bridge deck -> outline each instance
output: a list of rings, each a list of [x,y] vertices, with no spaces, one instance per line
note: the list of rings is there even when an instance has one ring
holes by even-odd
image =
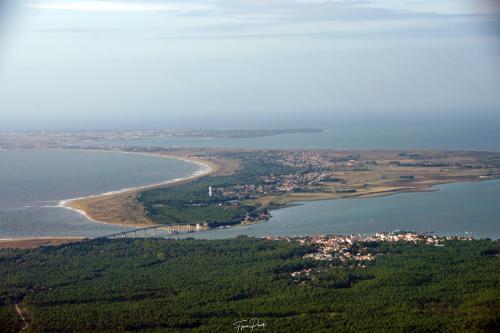
[[[167,224],[163,225],[157,225],[126,230],[125,230],[111,234],[95,237],[98,239],[106,238],[123,237],[133,234],[135,237],[138,232],[144,232],[144,237],[147,237],[147,230],[154,230],[154,236],[156,236],[157,229],[160,229],[168,233],[179,232],[182,230],[189,231],[201,230],[200,228],[200,224]]]

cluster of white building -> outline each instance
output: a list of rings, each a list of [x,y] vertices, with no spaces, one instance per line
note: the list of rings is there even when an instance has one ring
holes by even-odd
[[[374,259],[377,254],[377,249],[364,246],[364,243],[373,242],[404,242],[423,243],[436,246],[443,246],[444,240],[457,237],[441,237],[431,234],[422,234],[406,231],[397,231],[389,233],[377,233],[369,236],[355,235],[344,236],[340,235],[321,235],[301,237],[266,237],[266,239],[292,241],[297,242],[305,246],[315,245],[317,250],[307,254],[303,257],[318,260],[332,260],[336,259],[342,261],[370,261]],[[473,239],[470,237],[462,237],[459,239],[468,240]]]
[[[445,239],[457,239],[456,237],[440,237],[430,234],[420,234],[408,231],[396,231],[389,233],[377,233],[369,236],[355,235],[344,236],[338,235],[321,235],[301,237],[266,237],[266,239],[273,240],[282,240],[292,242],[297,242],[304,246],[315,245],[315,251],[304,255],[304,258],[329,261],[337,260],[341,262],[346,262],[365,267],[366,262],[374,260],[378,253],[378,248],[366,246],[366,243],[375,242],[402,242],[423,243],[435,246],[444,246]],[[290,276],[296,279],[303,277],[307,277],[314,273],[314,269],[310,268],[290,273]],[[469,240],[474,239],[471,237],[459,237],[458,239]]]

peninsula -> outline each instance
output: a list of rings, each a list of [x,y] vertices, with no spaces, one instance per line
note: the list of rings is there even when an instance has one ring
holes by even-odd
[[[284,128],[282,129],[133,129],[129,130],[95,131],[88,130],[84,131],[32,131],[10,132],[0,132],[0,149],[49,147],[56,148],[63,144],[69,145],[77,143],[82,143],[110,141],[120,142],[128,140],[177,138],[201,138],[224,139],[239,139],[263,137],[292,134],[301,134],[322,133],[323,129],[307,128]]]
[[[115,148],[129,152],[144,153],[185,159],[208,165],[207,172],[173,183],[149,186],[124,192],[72,200],[65,204],[86,214],[90,219],[101,222],[133,226],[160,225],[176,225],[194,223],[203,225],[202,230],[210,228],[267,221],[272,209],[283,207],[295,201],[335,199],[349,197],[369,197],[387,195],[404,192],[431,191],[434,185],[454,182],[477,181],[500,178],[500,153],[490,152],[395,151],[274,150],[226,149]]]
[[[182,179],[144,186],[122,191],[117,191],[104,194],[66,200],[61,201],[59,205],[65,207],[72,209],[84,215],[91,221],[132,226],[145,225],[153,223],[148,217],[142,205],[137,199],[140,193],[149,190],[160,188],[167,188],[184,184],[209,175],[221,175],[233,173],[237,165],[228,161],[222,161],[208,160],[189,155],[182,151],[176,152],[161,152],[133,151],[134,154],[145,154],[160,157],[175,158],[202,165],[204,168],[190,176]]]

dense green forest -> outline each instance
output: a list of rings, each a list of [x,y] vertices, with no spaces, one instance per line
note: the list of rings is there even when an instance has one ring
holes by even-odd
[[[226,187],[245,184],[253,184],[258,185],[262,183],[261,176],[290,174],[289,173],[297,172],[298,168],[284,167],[271,160],[267,160],[264,153],[247,154],[243,153],[228,154],[227,158],[237,158],[242,160],[241,167],[233,175],[225,176],[210,176],[201,178],[192,182],[172,187],[156,189],[142,192],[138,199],[144,206],[149,217],[156,222],[164,224],[209,222],[223,225],[227,222],[244,220],[247,215],[256,215],[257,207],[242,205],[230,206],[226,205],[229,200],[241,198],[235,197],[224,197],[219,193],[215,193],[212,197],[208,197],[208,187]]]
[[[377,243],[368,245],[379,248],[380,255],[364,267],[347,263],[331,266],[324,261],[312,261],[301,258],[311,249],[293,242],[261,240],[245,237],[229,240],[180,240],[144,239],[97,240],[82,243],[28,250],[0,250],[0,332],[18,332],[23,325],[13,306],[18,304],[29,320],[28,332],[89,332],[102,331],[179,332],[184,331],[207,332],[235,332],[233,322],[257,317],[268,332],[379,332],[383,331],[406,332],[495,332],[500,326],[500,245],[498,241],[447,241],[443,247],[406,243]],[[290,273],[304,268],[315,268],[322,271],[304,283],[292,279]]]

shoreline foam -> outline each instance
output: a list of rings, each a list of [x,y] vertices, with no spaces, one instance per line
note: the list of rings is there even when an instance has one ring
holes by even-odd
[[[87,151],[95,151],[111,153],[120,153],[154,157],[175,159],[201,166],[202,168],[194,172],[189,176],[172,179],[157,183],[132,187],[124,188],[93,195],[89,195],[80,197],[60,200],[56,207],[67,209],[71,210],[85,217],[89,222],[106,224],[116,226],[127,226],[128,224],[100,221],[91,217],[89,213],[73,206],[71,204],[81,200],[93,199],[101,197],[112,196],[128,193],[132,193],[155,188],[167,185],[176,185],[174,184],[192,180],[214,173],[216,169],[213,165],[207,162],[197,159],[175,155],[161,154],[138,152],[133,152],[109,150],[98,150],[84,149]]]

